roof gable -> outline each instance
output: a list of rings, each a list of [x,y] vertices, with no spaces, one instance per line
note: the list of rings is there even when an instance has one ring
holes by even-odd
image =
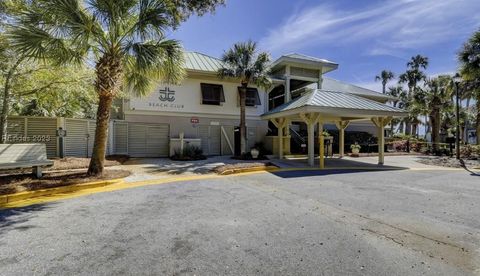
[[[307,106],[317,107],[329,109],[345,109],[380,112],[384,112],[402,115],[406,112],[401,109],[390,106],[362,97],[352,94],[340,92],[316,89],[315,90],[311,90],[303,95],[289,102],[277,107],[262,115],[263,116]]]
[[[218,59],[201,53],[193,52],[185,52],[185,69],[190,71],[207,72],[211,73],[216,72],[222,67],[222,61]]]

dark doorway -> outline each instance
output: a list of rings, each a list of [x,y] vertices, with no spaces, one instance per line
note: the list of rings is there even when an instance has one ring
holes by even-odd
[[[241,152],[241,140],[240,131],[240,127],[235,127],[234,132],[234,155],[236,156],[240,156]]]

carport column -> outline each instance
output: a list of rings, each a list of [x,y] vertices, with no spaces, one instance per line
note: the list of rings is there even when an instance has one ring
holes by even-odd
[[[278,156],[279,159],[283,159],[284,154],[283,151],[283,129],[287,126],[288,122],[289,121],[285,118],[277,118],[275,119],[271,119],[272,123],[277,127],[278,131],[278,145],[279,149]]]
[[[384,162],[384,150],[385,144],[384,129],[387,124],[392,120],[392,117],[377,117],[371,119],[374,124],[377,128],[378,134],[377,133],[378,143],[378,164],[383,166]]]
[[[351,121],[339,121],[335,123],[337,124],[336,125],[339,130],[339,152],[340,158],[344,157],[344,150],[345,142],[344,144],[345,138],[345,130],[348,126],[350,122]]]
[[[315,124],[313,123],[309,123],[308,125],[307,123],[308,139],[308,162],[309,166],[314,166],[314,153],[315,155],[314,148],[314,134]]]
[[[384,147],[385,143],[384,138],[384,127],[382,123],[378,128],[378,148],[379,146],[378,152],[379,150],[378,163],[379,165],[383,165],[384,163]]]
[[[324,146],[323,127],[323,122],[319,121],[318,126],[319,145],[319,159],[320,169],[324,169],[325,168],[324,159],[325,152],[324,151]]]
[[[279,159],[283,159],[283,127],[278,127],[278,135],[279,151]]]
[[[300,113],[299,115],[306,124],[307,125],[308,139],[308,162],[309,166],[314,166],[314,154],[315,156],[314,147],[314,137],[315,125],[317,122],[319,118],[319,114],[313,113]]]

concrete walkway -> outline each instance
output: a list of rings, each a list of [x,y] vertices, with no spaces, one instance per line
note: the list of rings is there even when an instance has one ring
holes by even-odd
[[[232,159],[230,156],[214,156],[205,160],[193,161],[174,161],[168,158],[135,158],[128,161],[124,164],[120,166],[110,167],[113,169],[123,169],[131,171],[133,173],[124,180],[127,182],[134,182],[155,179],[165,179],[179,176],[202,175],[213,174],[212,169],[219,166],[230,164],[235,164],[240,162],[244,163],[259,162],[269,162],[269,160],[244,161]]]
[[[135,158],[120,166],[110,167],[113,169],[123,169],[132,171],[132,175],[125,179],[126,182],[133,182],[157,179],[167,179],[180,176],[203,175],[213,174],[211,170],[216,167],[228,164],[259,162],[270,162],[281,168],[291,169],[296,168],[309,168],[306,157],[301,157],[281,160],[277,159],[250,161],[244,161],[232,159],[228,156],[210,157],[206,160],[194,161],[173,161],[167,158]],[[385,166],[380,166],[377,164],[378,158],[374,156],[369,157],[361,157],[357,158],[345,157],[341,159],[337,158],[326,158],[326,169],[370,169],[375,170],[380,169],[384,170],[429,169],[449,169],[443,167],[427,165],[416,162],[416,160],[423,157],[417,156],[385,156]],[[314,168],[318,168],[318,158],[315,164]]]

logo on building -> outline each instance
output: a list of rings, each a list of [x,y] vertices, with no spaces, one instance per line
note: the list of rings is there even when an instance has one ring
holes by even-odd
[[[165,87],[165,89],[160,89],[159,92],[160,96],[159,97],[160,101],[164,101],[173,102],[175,99],[175,91],[170,89],[169,87]]]

